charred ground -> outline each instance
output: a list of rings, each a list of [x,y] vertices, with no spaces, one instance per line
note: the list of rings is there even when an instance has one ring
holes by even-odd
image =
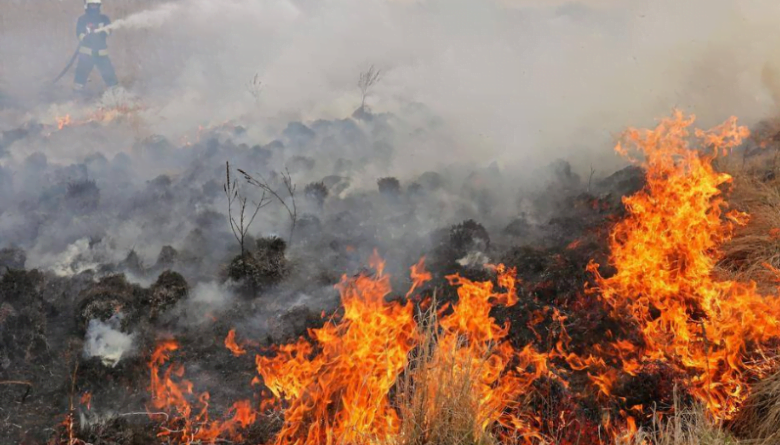
[[[176,357],[194,377],[199,389],[212,394],[211,410],[218,413],[228,409],[223,403],[247,392],[253,375],[253,356],[234,357],[222,344],[229,330],[238,327],[239,336],[257,339],[262,346],[287,342],[324,323],[320,311],[338,314],[336,295],[331,289],[342,274],[354,268],[394,230],[416,224],[416,207],[431,205],[429,196],[443,186],[444,178],[433,171],[404,186],[394,177],[379,178],[376,191],[342,197],[332,192],[343,179],[328,177],[307,185],[300,199],[310,201],[309,211],[301,216],[293,245],[278,237],[251,239],[244,255],[236,254],[229,238],[222,234],[224,256],[215,261],[204,244],[217,243],[214,233],[225,233],[226,220],[219,213],[199,215],[181,250],[162,245],[155,264],[145,267],[134,251],[118,262],[101,262],[71,275],[59,276],[43,269],[25,269],[25,251],[19,248],[4,249],[0,286],[2,298],[2,380],[24,382],[0,386],[3,402],[3,436],[26,443],[42,443],[64,433],[61,423],[74,402],[79,437],[90,443],[152,443],[155,418],[142,415],[148,402],[148,355],[160,337],[175,336],[182,347]],[[519,216],[503,228],[486,228],[485,221],[469,218],[457,224],[417,235],[419,255],[426,253],[426,265],[436,276],[425,292],[437,291],[442,304],[457,299],[443,277],[457,273],[473,279],[490,279],[492,275],[481,267],[487,261],[501,262],[516,268],[522,283],[521,305],[495,311],[497,319],[511,323],[511,341],[518,346],[541,341],[528,326],[529,315],[553,308],[570,312],[574,320],[571,336],[597,339],[603,321],[599,307],[582,307],[580,297],[589,259],[606,257],[605,228],[622,212],[620,197],[642,188],[642,171],[633,167],[587,185],[574,177],[564,163],[554,166],[547,188],[529,195],[544,215],[539,224]],[[132,209],[120,214],[168,224],[177,217],[170,212],[183,189],[200,186],[199,194],[217,199],[220,194],[207,191],[216,178],[204,182],[185,173],[177,179],[160,175],[131,197]],[[42,190],[40,199],[20,203],[44,212],[58,213],[64,205],[77,219],[98,211],[100,181],[81,179],[64,184],[63,195],[52,208],[47,196],[57,189]],[[255,165],[273,156],[272,147],[236,145],[229,135],[216,135],[189,149],[198,153],[195,168],[221,170],[220,154],[237,153]],[[133,347],[114,363],[100,356],[88,357],[85,336],[91,323],[98,321],[133,338]],[[235,296],[212,314],[209,302],[193,298],[193,288],[204,283],[203,275],[213,277]],[[464,185],[478,207],[490,207],[490,190],[476,188],[473,183]],[[266,426],[246,435],[246,444],[267,440],[275,423],[269,418]],[[418,253],[389,250],[401,264],[412,264]],[[654,400],[650,387],[641,392],[626,381],[626,392]],[[314,161],[294,160],[290,168],[312,170]],[[311,136],[312,130],[293,126],[294,138]],[[176,150],[157,138],[148,149]],[[56,169],[94,169],[94,165],[77,164]],[[98,167],[111,170],[120,167],[103,160]],[[391,220],[380,222],[376,212]],[[397,280],[403,289],[403,273]],[[89,405],[81,399],[89,393]]]

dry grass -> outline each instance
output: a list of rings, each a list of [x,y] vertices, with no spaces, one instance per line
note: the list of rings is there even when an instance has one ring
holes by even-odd
[[[746,402],[742,411],[736,421],[733,429],[741,435],[748,437],[766,444],[780,444],[780,372],[758,383],[751,388],[751,395]]]
[[[471,358],[456,354],[455,350],[449,351],[438,348],[436,326],[438,325],[435,312],[431,311],[424,315],[424,323],[420,323],[423,341],[418,354],[410,363],[398,384],[397,407],[401,420],[400,434],[390,445],[494,445],[500,442],[483,428],[488,421],[482,417],[476,389],[479,367],[472,366]],[[479,357],[477,362],[487,359],[487,357]],[[457,349],[462,345],[455,345]]]
[[[710,421],[707,417],[703,408],[699,406],[688,408],[683,407],[675,396],[675,414],[663,420],[656,417],[651,431],[640,430],[636,436],[627,441],[616,440],[616,445],[748,445],[748,442],[741,442],[736,439],[721,426]]]
[[[435,314],[427,314],[421,333],[424,339],[418,355],[411,361],[399,384],[395,399],[401,422],[400,434],[385,445],[497,445],[501,443],[500,439],[491,434],[488,419],[482,418],[475,388],[478,370],[463,363],[463,358],[452,351],[438,350]],[[756,409],[760,416],[748,415],[746,419],[762,419],[745,426],[751,439],[736,439],[726,428],[709,420],[702,407],[686,408],[676,401],[674,415],[664,418],[658,416],[650,430],[641,430],[631,439],[617,439],[614,445],[776,445],[780,442],[774,434],[780,424],[780,375],[755,387]],[[545,445],[558,445],[553,442]]]
[[[734,187],[728,198],[731,207],[746,212],[750,215],[749,223],[745,226],[737,229],[732,240],[723,246],[723,257],[719,265],[729,278],[740,281],[755,281],[762,293],[771,294],[776,293],[778,282],[778,273],[773,269],[780,269],[780,172],[773,161],[776,155],[776,150],[769,150],[745,162],[738,160],[734,160],[724,168],[734,177]]]

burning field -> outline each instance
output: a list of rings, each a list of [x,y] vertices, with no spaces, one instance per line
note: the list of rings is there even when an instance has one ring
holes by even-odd
[[[757,46],[728,60],[740,73],[722,68],[716,45],[739,46],[763,29],[757,24],[739,40],[711,39],[713,47],[674,47],[699,65],[689,70],[667,61],[634,29],[671,30],[654,7],[609,8],[600,2],[539,7],[473,2],[377,2],[231,1],[176,0],[169,3],[124,2],[112,27],[122,45],[135,47],[116,56],[121,86],[104,92],[93,82],[75,99],[51,85],[39,92],[21,70],[39,65],[4,39],[0,77],[0,444],[42,445],[777,445],[780,441],[780,130],[776,107],[734,98],[747,86]],[[579,70],[578,84],[545,54],[547,47],[515,42],[545,41],[546,31],[568,43],[550,47]],[[677,101],[693,101],[705,118],[676,109],[644,128],[623,127]],[[25,4],[0,7],[15,40],[27,34]],[[780,101],[780,73],[762,60],[761,90],[768,100]],[[731,8],[714,8],[707,28],[735,31]],[[591,33],[588,27],[617,35],[631,29],[631,44]],[[69,16],[68,5],[51,3],[43,16]],[[621,132],[610,143],[594,148],[613,127],[617,118]],[[64,24],[30,39],[53,39]],[[374,68],[375,54],[386,56],[386,68]],[[686,97],[676,88],[693,83]]]
[[[11,247],[2,251],[2,434],[20,443],[79,444],[235,444],[490,443],[546,444],[735,443],[733,437],[774,442],[778,400],[775,377],[780,336],[780,306],[773,282],[780,280],[776,257],[765,256],[763,262],[746,255],[745,237],[764,236],[762,246],[777,239],[772,223],[753,226],[749,209],[764,209],[772,200],[748,200],[734,188],[774,187],[773,167],[751,168],[751,147],[763,160],[772,151],[733,118],[710,130],[694,129],[694,118],[677,111],[652,130],[627,130],[615,150],[636,164],[597,181],[577,182],[559,163],[545,195],[557,188],[556,204],[544,224],[517,219],[494,235],[473,218],[433,233],[419,256],[373,246],[365,228],[345,232],[345,219],[359,216],[325,212],[350,198],[329,193],[335,184],[312,183],[301,194],[288,171],[270,179],[224,165],[223,190],[235,247],[222,265],[201,262],[195,253],[163,247],[154,266],[144,266],[133,251],[118,264],[92,258],[103,240],[91,240],[84,251],[59,262],[70,274],[25,268],[26,252]],[[378,180],[378,191],[361,197],[385,218],[414,203],[429,205],[435,186],[421,179],[402,190],[394,177]],[[292,229],[285,237],[252,239],[247,230],[254,218],[274,204]],[[98,191],[93,183],[70,184],[65,197],[86,206]],[[147,186],[159,201],[177,185],[159,177]],[[185,148],[223,150],[219,129],[211,129],[208,142]],[[317,246],[330,238],[327,268],[310,256],[326,252]],[[758,266],[767,272],[757,281],[745,277],[744,271]],[[216,285],[203,284],[201,275],[216,267]],[[407,267],[387,264],[382,248]],[[263,195],[247,204],[248,186]],[[739,165],[738,185],[727,171]],[[304,295],[318,304],[290,302]],[[230,300],[207,294],[232,293]]]

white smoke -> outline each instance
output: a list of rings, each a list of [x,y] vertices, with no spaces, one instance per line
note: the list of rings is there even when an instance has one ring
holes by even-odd
[[[142,11],[121,19],[116,20],[107,26],[97,29],[96,32],[107,31],[111,31],[124,28],[136,29],[153,28],[161,26],[165,23],[182,9],[182,4],[178,3],[166,3],[151,9]]]
[[[90,241],[86,238],[82,238],[67,246],[65,250],[56,254],[42,254],[36,251],[31,252],[31,264],[35,267],[49,270],[61,277],[76,275],[85,271],[98,267],[101,260],[94,257],[94,253],[90,247]]]
[[[489,257],[482,252],[478,251],[471,251],[465,256],[457,260],[458,264],[465,267],[480,267],[485,265],[489,263],[490,261]]]
[[[695,113],[704,128],[735,114],[747,125],[775,111],[771,96],[761,81],[764,64],[780,64],[775,48],[780,40],[778,3],[770,1],[704,0],[687,1],[593,0],[540,2],[529,0],[219,0],[178,0],[157,5],[151,0],[139,1],[123,6],[106,4],[106,12],[116,20],[111,28],[144,28],[144,32],[115,33],[109,44],[121,80],[132,79],[138,92],[158,113],[149,119],[150,132],[176,139],[201,123],[223,122],[246,115],[266,124],[293,119],[344,118],[361,102],[355,83],[360,72],[372,64],[383,69],[383,78],[368,99],[373,109],[405,113],[402,105],[418,101],[446,120],[444,128],[458,144],[443,142],[410,148],[393,167],[400,171],[436,169],[442,159],[497,161],[522,167],[560,157],[579,158],[586,173],[590,162],[603,165],[593,154],[601,154],[613,161],[612,135],[628,126],[649,126],[676,106]],[[0,78],[15,92],[34,85],[33,78],[52,76],[74,44],[49,28],[65,20],[63,16],[44,15],[45,29],[40,29],[41,14],[29,14],[37,22],[27,25],[23,13],[4,7],[5,27],[0,40]],[[247,84],[256,74],[264,83],[259,101],[247,94]],[[41,60],[51,64],[42,74]],[[252,135],[264,140],[267,134]]]
[[[116,315],[106,322],[96,319],[90,320],[87,330],[84,347],[84,355],[86,358],[99,357],[105,366],[114,367],[118,364],[120,360],[132,351],[134,339],[134,335],[122,333],[119,329],[121,318]]]
[[[706,127],[736,113],[745,124],[771,112],[771,100],[761,83],[760,73],[780,34],[762,23],[779,12],[764,0],[752,6],[732,0],[681,2],[666,0],[649,4],[641,1],[509,2],[513,7],[486,0],[427,0],[415,3],[392,0],[331,0],[320,2],[297,0],[226,0],[222,1],[186,0],[169,25],[149,32],[149,51],[164,55],[165,66],[145,63],[142,76],[162,85],[160,115],[167,119],[155,131],[166,134],[179,122],[223,121],[254,113],[258,120],[340,118],[351,113],[361,101],[355,84],[360,71],[373,64],[384,71],[383,78],[368,97],[371,108],[403,113],[405,103],[422,102],[445,121],[455,144],[437,140],[422,149],[412,147],[396,160],[395,170],[438,169],[444,158],[466,162],[498,160],[506,165],[537,165],[558,156],[592,162],[596,153],[613,160],[612,135],[630,125],[648,126],[676,106],[696,113]],[[246,92],[246,84],[257,73],[264,82],[259,106]],[[707,11],[707,21],[700,20],[702,11]]]
[[[188,298],[180,302],[177,308],[173,311],[180,326],[198,326],[203,324],[212,322],[222,314],[233,303],[235,298],[233,293],[226,285],[224,286],[214,281],[197,283],[190,293]]]

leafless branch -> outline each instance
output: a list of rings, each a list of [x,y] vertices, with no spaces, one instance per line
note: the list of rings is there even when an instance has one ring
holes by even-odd
[[[254,98],[256,102],[259,102],[261,90],[262,90],[262,82],[259,77],[259,73],[256,73],[252,79],[248,82],[247,86],[247,90]]]
[[[279,194],[274,188],[270,186],[263,176],[258,174],[259,180],[240,169],[236,169],[244,176],[248,183],[257,187],[271,195],[274,198],[285,208],[291,221],[291,225],[288,244],[292,243],[294,231],[297,223],[297,208],[295,198],[296,185],[292,183],[291,175],[287,169],[281,174],[282,182],[291,201],[291,204],[288,204],[286,199]]]
[[[27,381],[15,381],[12,380],[8,381],[0,381],[0,385],[25,385],[32,388],[33,384],[31,382]]]
[[[365,102],[369,92],[370,88],[381,80],[381,70],[375,70],[374,66],[372,65],[366,72],[361,72],[359,77],[358,86],[361,92],[361,105],[360,109],[363,110],[365,106]]]
[[[226,181],[223,185],[223,189],[228,201],[228,217],[232,233],[239,244],[242,258],[245,253],[245,239],[250,227],[261,208],[269,204],[271,200],[266,195],[265,189],[258,203],[252,203],[256,207],[250,217],[246,214],[247,204],[247,198],[240,195],[237,180],[231,182],[229,162],[226,162]],[[237,201],[240,206],[238,213],[238,221],[233,214],[233,204]]]
[[[144,416],[149,416],[158,415],[163,416],[165,417],[165,421],[167,422],[169,418],[168,414],[164,412],[132,412],[128,413],[123,413],[119,415],[119,417],[134,416],[138,415],[139,416],[143,415]]]
[[[589,193],[591,189],[592,179],[596,171],[591,165],[590,169],[590,173],[588,183],[587,192]]]

